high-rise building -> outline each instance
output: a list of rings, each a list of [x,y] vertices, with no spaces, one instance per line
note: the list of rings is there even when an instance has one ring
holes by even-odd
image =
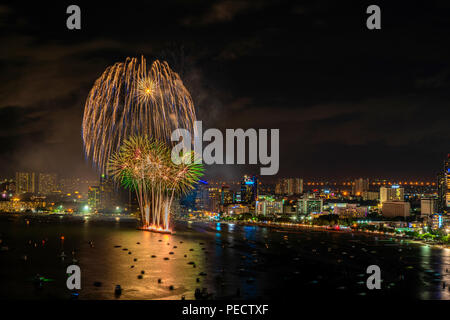
[[[283,213],[283,200],[278,200],[271,196],[269,196],[261,195],[260,197],[259,195],[255,205],[255,211],[256,215],[261,215],[265,216],[270,215],[278,215]]]
[[[35,173],[31,172],[16,172],[16,192],[17,194],[26,193],[35,193],[36,189]]]
[[[303,192],[303,179],[299,178],[293,178],[293,194],[302,194]]]
[[[431,228],[435,230],[443,227],[443,216],[440,214],[433,214],[431,217]]]
[[[275,194],[276,184],[268,183],[263,183],[259,182],[258,191],[259,194],[267,194],[271,195]]]
[[[281,178],[283,179],[279,179],[276,185],[275,190],[275,194],[282,195],[287,195],[302,194],[303,192],[303,179],[299,178]]]
[[[421,217],[431,216],[432,215],[435,213],[436,213],[437,207],[437,203],[436,198],[429,197],[425,197],[421,199]]]
[[[393,200],[403,201],[404,199],[404,188],[402,188],[397,185],[393,185],[390,187],[380,187],[380,203],[382,204],[387,201],[395,201]]]
[[[445,172],[442,172],[438,174],[438,178],[437,185],[438,191],[437,208],[436,208],[438,213],[444,213],[446,210],[446,190],[447,192],[446,176]]]
[[[444,162],[444,167],[442,172],[438,176],[438,208],[437,208],[439,213],[446,213],[450,205],[450,155],[448,153],[447,158]]]
[[[386,201],[382,203],[382,215],[388,217],[396,217],[400,216],[405,218],[410,215],[410,204],[409,202],[399,201]]]
[[[216,213],[220,211],[220,206],[221,192],[217,187],[211,186],[207,188],[207,191],[208,199],[206,208],[207,206],[208,211],[215,212],[217,212]]]
[[[363,191],[361,195],[363,200],[367,201],[368,200],[379,200],[380,194],[379,192],[373,191]]]
[[[446,189],[445,192],[445,212],[450,206],[450,153],[449,155],[448,153],[447,158],[444,164],[445,184]]]
[[[201,180],[197,185],[194,190],[195,194],[194,204],[192,207],[196,210],[202,211],[204,210],[208,210],[209,190],[208,192],[209,187],[208,182]]]
[[[256,176],[249,176],[245,175],[242,180],[241,183],[241,199],[240,203],[250,204],[256,201],[258,194],[258,181]]]
[[[298,214],[303,215],[308,215],[312,213],[321,213],[323,210],[323,199],[319,198],[315,198],[305,197],[298,200],[298,207],[297,205]]]
[[[223,184],[221,190],[221,204],[222,206],[226,206],[233,203],[234,201],[234,194],[233,192],[228,185]]]
[[[72,194],[77,192],[80,194],[87,195],[90,186],[97,185],[98,185],[98,180],[91,180],[79,178],[61,178],[59,182],[59,187],[62,193],[65,194],[71,193]]]
[[[359,178],[354,181],[352,185],[352,194],[357,196],[361,196],[363,193],[364,192],[369,191],[369,179],[367,179]]]
[[[240,203],[241,201],[241,193],[242,192],[239,191],[235,192],[235,201],[236,203]]]
[[[283,194],[282,181],[283,180],[279,179],[276,184],[275,187],[275,194],[277,195],[281,195]]]
[[[39,173],[38,180],[38,190],[39,194],[46,195],[50,194],[58,190],[57,181],[57,175],[54,173]]]
[[[225,215],[230,216],[239,215],[250,212],[249,211],[249,206],[244,205],[240,204],[230,204],[226,206],[225,205],[224,211],[223,211]]]
[[[90,186],[88,192],[88,205],[91,211],[91,212],[95,212],[99,209],[100,205],[100,187],[98,186]]]
[[[102,173],[100,180],[100,202],[99,206],[100,211],[105,212],[110,212],[114,211],[114,208],[119,205],[118,194],[114,187],[113,180]]]

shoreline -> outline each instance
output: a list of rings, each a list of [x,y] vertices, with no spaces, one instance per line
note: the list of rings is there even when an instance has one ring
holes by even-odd
[[[232,224],[236,224],[248,226],[255,226],[272,228],[277,229],[308,229],[316,231],[341,233],[342,232],[362,234],[371,235],[379,235],[389,237],[394,237],[397,239],[406,240],[413,243],[435,247],[442,249],[450,249],[450,245],[426,242],[422,240],[420,240],[409,238],[395,234],[386,233],[375,231],[371,231],[355,230],[349,227],[344,229],[336,229],[332,227],[327,226],[311,225],[293,224],[273,223],[265,223],[257,222],[259,223],[254,223],[243,221],[230,222],[228,221],[217,221],[220,223]]]
[[[253,226],[284,230],[311,230],[325,232],[333,232],[340,233],[344,232],[378,236],[393,237],[397,239],[406,240],[413,243],[435,247],[442,249],[450,249],[450,245],[434,243],[405,237],[400,235],[375,231],[356,230],[349,227],[341,228],[337,229],[329,226],[311,225],[288,223],[282,223],[272,222],[268,223],[260,222],[236,221],[231,222],[223,220],[217,221],[179,219],[175,219],[175,221],[184,222],[216,223],[235,224],[246,226]],[[18,213],[2,212],[0,214],[0,218],[21,218],[25,220],[30,219],[40,219],[45,218],[56,219],[53,221],[57,221],[60,219],[73,219],[76,221],[87,221],[85,220],[104,222],[113,222],[138,223],[139,219],[133,216],[116,214],[93,214],[89,215],[67,214],[28,214]],[[142,231],[150,231],[148,230],[139,230]],[[171,233],[175,233],[173,229]]]

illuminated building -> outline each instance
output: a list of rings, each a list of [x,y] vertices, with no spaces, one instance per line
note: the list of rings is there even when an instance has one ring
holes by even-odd
[[[93,212],[97,211],[100,207],[100,187],[98,186],[90,186],[88,192],[88,205],[91,210],[91,212]]]
[[[35,193],[36,182],[35,179],[35,173],[21,172],[16,172],[16,192],[17,194],[26,193]]]
[[[219,212],[220,210],[220,204],[221,194],[220,190],[216,187],[211,186],[211,187],[208,188],[208,196],[207,207],[208,211],[215,212]]]
[[[255,206],[255,211],[256,215],[261,215],[265,216],[270,215],[275,215],[282,214],[283,212],[283,200],[277,200],[273,197],[270,196],[260,195],[257,200]]]
[[[249,176],[245,175],[242,180],[241,183],[241,195],[240,193],[241,199],[241,203],[248,204],[255,202],[258,195],[258,181],[256,176]]]
[[[281,178],[283,179],[279,179],[276,185],[275,190],[275,194],[280,195],[287,195],[302,194],[303,192],[303,179],[299,178]]]
[[[405,218],[410,215],[410,204],[409,202],[399,201],[386,201],[382,203],[382,215],[386,217],[396,217],[400,216]]]
[[[99,211],[104,212],[111,212],[115,211],[115,207],[119,205],[118,195],[115,189],[114,190],[114,185],[112,179],[107,177],[102,173],[100,180],[100,190],[99,197],[100,201],[99,206]]]
[[[431,218],[431,228],[434,229],[439,229],[443,227],[443,216],[440,214],[433,214]]]
[[[368,200],[378,200],[380,196],[380,193],[375,191],[363,191],[361,195],[363,200],[367,201]]]
[[[449,177],[450,173],[450,154],[448,154],[446,159],[444,163],[444,170],[438,176],[438,212],[442,213],[446,213],[450,205],[450,181]]]
[[[39,194],[43,195],[47,195],[53,193],[58,190],[57,181],[57,175],[53,173],[39,173],[38,180],[38,190]]]
[[[10,180],[6,179],[0,182],[0,200],[3,201],[9,200],[12,197],[16,190],[16,186],[14,180],[12,179]]]
[[[245,205],[239,204],[231,204],[225,207],[224,213],[229,216],[238,215],[249,212],[249,207]]]
[[[423,197],[425,198],[421,198],[421,217],[431,216],[432,214],[436,213],[437,207],[437,202],[435,198],[430,198],[432,197],[427,198]]]
[[[14,198],[10,201],[0,201],[0,212],[11,212],[9,213],[18,212],[27,212],[31,211],[34,212],[46,207],[46,203],[41,200],[41,199],[33,201],[21,201],[17,198]]]
[[[277,195],[281,195],[283,194],[282,189],[282,183],[280,179],[276,184],[275,187],[275,194]]]
[[[352,193],[353,195],[360,196],[365,192],[369,190],[369,179],[366,179],[360,178],[356,180],[355,180],[352,185]]]
[[[368,210],[369,208],[366,206],[358,206],[357,204],[351,203],[346,203],[342,204],[340,203],[330,207],[333,209],[333,213],[338,215],[342,218],[362,218],[367,216]]]
[[[293,194],[302,194],[303,192],[303,179],[299,178],[292,178],[293,182],[292,183],[292,190]]]
[[[286,215],[292,216],[297,215],[298,211],[297,206],[298,202],[292,200],[290,201],[284,201],[283,206],[283,214]]]
[[[445,176],[445,188],[446,186],[445,195],[445,210],[450,207],[450,165],[450,154],[448,154],[447,159],[445,162],[444,170]]]
[[[200,180],[196,187],[195,187],[193,191],[195,199],[194,200],[194,205],[190,205],[189,207],[194,210],[199,211],[208,210],[209,208],[208,209],[209,190],[208,192],[209,187],[208,182],[201,180]]]
[[[224,184],[221,189],[221,204],[222,206],[226,205],[231,204],[234,202],[234,193],[229,188],[229,186]]]
[[[397,185],[393,185],[390,187],[380,187],[380,203],[382,204],[387,201],[395,201],[393,200],[403,201],[404,199],[404,188],[402,188]]]
[[[267,183],[261,184],[261,182],[259,182],[258,191],[259,194],[275,194],[276,185],[274,184]]]
[[[442,172],[438,174],[438,179],[437,183],[438,191],[437,208],[437,212],[442,213],[446,212],[446,193],[447,189],[446,184],[446,176],[445,172]]]
[[[298,207],[297,205],[298,214],[303,215],[308,215],[312,213],[321,213],[323,210],[323,200],[320,198],[313,198],[305,197],[303,198],[298,200]]]
[[[60,188],[62,193],[65,194],[73,194],[77,192],[83,195],[87,195],[90,186],[97,185],[98,185],[98,181],[78,178],[64,178],[60,179]]]

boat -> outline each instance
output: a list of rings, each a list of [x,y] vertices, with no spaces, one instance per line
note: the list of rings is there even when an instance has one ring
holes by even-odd
[[[118,296],[122,294],[122,289],[120,285],[116,285],[115,290],[114,292],[116,296]]]

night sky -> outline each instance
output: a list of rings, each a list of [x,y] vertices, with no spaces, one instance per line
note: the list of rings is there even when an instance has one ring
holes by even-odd
[[[181,76],[195,103],[198,119],[203,121],[204,127],[227,128],[280,128],[280,176],[296,176],[308,179],[337,179],[363,177],[433,179],[450,149],[450,44],[450,1],[396,1],[395,5],[380,1],[208,1],[144,1],[134,4],[130,1],[86,2],[72,1],[46,5],[42,0],[34,4],[14,3],[0,6],[0,177],[11,177],[17,169],[56,172],[63,176],[95,177],[95,172],[84,158],[81,137],[81,122],[85,100],[91,87],[107,66],[130,57],[144,56],[148,59],[164,59]],[[245,172],[258,173],[259,166],[216,166],[208,168],[208,177],[235,178]],[[382,14],[382,29],[371,31],[366,28],[366,9],[369,4],[379,4]],[[79,4],[82,15],[82,30],[68,30],[66,9],[69,4]]]

